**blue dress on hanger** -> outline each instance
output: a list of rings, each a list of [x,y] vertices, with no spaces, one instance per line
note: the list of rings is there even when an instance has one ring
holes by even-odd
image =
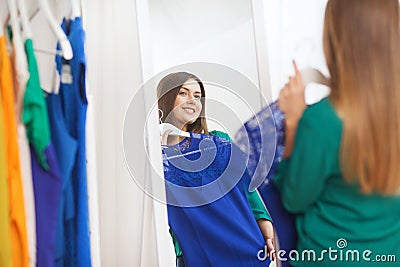
[[[70,224],[74,225],[75,211],[75,207],[74,190],[72,180],[72,173],[77,154],[78,143],[76,139],[71,136],[65,123],[64,115],[62,109],[62,99],[60,94],[49,94],[46,99],[48,109],[51,133],[58,164],[60,171],[62,183],[62,190],[60,199],[59,212],[57,224],[56,245],[56,266],[60,267],[65,266],[65,258],[67,255],[66,240],[73,238],[68,236],[68,228]]]
[[[282,203],[280,194],[273,182],[273,178],[277,170],[279,163],[283,158],[285,138],[285,126],[284,115],[279,108],[277,102],[274,102],[264,108],[244,124],[235,135],[235,142],[245,153],[249,157],[248,170],[252,180],[251,184],[254,188],[258,187],[258,190],[266,205],[268,211],[273,221],[279,243],[279,249],[288,252],[296,248],[297,242],[297,232],[295,228],[295,215],[286,211]],[[280,262],[283,267],[289,266],[289,262]]]
[[[60,76],[61,80],[58,96],[53,96],[49,97],[48,103],[54,113],[53,118],[52,131],[57,132],[65,130],[68,131],[57,137],[61,139],[57,141],[57,154],[61,156],[58,161],[67,160],[61,164],[63,179],[63,198],[62,202],[64,213],[60,215],[60,222],[64,220],[64,225],[59,228],[60,232],[58,236],[58,252],[62,252],[58,256],[64,254],[63,259],[58,258],[57,265],[62,266],[87,267],[91,265],[88,208],[88,193],[87,188],[85,126],[86,120],[87,103],[86,92],[86,64],[84,43],[85,39],[85,33],[82,26],[82,19],[78,17],[73,20],[68,21],[64,19],[61,26],[67,36],[73,51],[73,58],[67,61],[60,56],[56,56],[56,60],[57,70]],[[62,120],[62,122],[55,123],[54,120]],[[63,149],[66,153],[61,155]],[[58,50],[61,50],[58,44]],[[74,157],[70,156],[75,153]]]
[[[264,250],[265,242],[253,214],[246,196],[246,191],[249,185],[250,177],[246,170],[246,160],[240,150],[226,139],[208,135],[191,133],[191,138],[185,140],[177,145],[168,147],[163,150],[163,160],[167,199],[168,217],[170,227],[175,234],[181,246],[186,267],[224,266],[236,267],[247,266],[269,266],[269,259],[260,260],[257,253]]]

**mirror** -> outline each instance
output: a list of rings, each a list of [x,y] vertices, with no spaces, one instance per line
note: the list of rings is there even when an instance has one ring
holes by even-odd
[[[233,137],[240,126],[265,105],[270,94],[269,82],[268,57],[257,57],[267,53],[263,14],[262,1],[240,0],[236,1],[222,0],[218,1],[176,0],[137,0],[137,9],[143,78],[143,87],[139,89],[127,111],[124,129],[124,145],[127,164],[133,176],[145,191],[152,195],[155,207],[160,201],[165,203],[165,195],[160,188],[165,189],[165,185],[159,174],[163,172],[161,157],[156,90],[157,84],[163,77],[172,72],[183,71],[193,73],[204,82],[206,93],[206,113],[209,129],[223,131]],[[153,241],[143,240],[141,254],[143,264],[162,263],[173,267],[175,257],[169,232],[166,213],[153,212],[155,218],[155,224],[153,229],[143,220],[143,227],[148,232],[153,230]],[[150,163],[135,165],[135,158],[141,155],[148,155],[147,159]],[[129,124],[139,115],[144,117],[143,133],[137,123]],[[130,137],[142,135],[143,140],[132,141]],[[146,170],[137,172],[143,165]],[[157,261],[153,252],[157,251]],[[254,29],[258,29],[256,37]],[[142,123],[142,119],[135,121]],[[253,256],[257,257],[257,250]],[[134,101],[139,98],[143,101]]]
[[[209,130],[221,130],[233,137],[238,129],[251,117],[273,99],[277,98],[277,93],[284,81],[291,73],[291,59],[298,59],[300,68],[309,66],[320,67],[319,62],[316,66],[310,59],[315,47],[320,48],[319,39],[322,32],[311,32],[311,42],[308,34],[304,35],[309,30],[306,26],[300,30],[301,34],[293,35],[287,29],[288,25],[298,32],[297,24],[315,1],[307,1],[301,4],[301,15],[294,7],[296,1],[285,1],[239,0],[235,1],[223,0],[216,1],[208,0],[203,1],[193,0],[137,0],[137,9],[143,78],[143,86],[133,100],[140,99],[136,109],[131,106],[128,110],[126,117],[133,121],[138,115],[142,117],[144,132],[137,124],[133,125],[125,124],[124,143],[128,136],[140,135],[139,140],[129,142],[131,153],[125,151],[128,166],[133,174],[135,160],[131,159],[139,154],[148,156],[144,165],[146,169],[141,175],[133,175],[139,184],[144,184],[143,189],[153,197],[153,205],[157,206],[160,201],[165,203],[164,182],[162,178],[163,169],[159,141],[158,117],[156,87],[161,79],[172,72],[184,71],[192,73],[199,77],[204,83],[207,98],[205,107]],[[155,221],[154,229],[143,222],[148,231],[153,231],[152,241],[142,242],[142,262],[146,262],[157,251],[158,262],[168,262],[168,266],[174,266],[174,256],[170,237],[168,233],[166,213],[159,210],[154,213]],[[312,9],[310,18],[317,13],[319,19],[324,7],[322,5]],[[267,46],[266,32],[269,36]],[[282,37],[282,32],[289,34]]]

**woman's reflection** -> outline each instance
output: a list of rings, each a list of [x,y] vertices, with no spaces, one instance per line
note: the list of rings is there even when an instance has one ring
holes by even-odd
[[[228,258],[234,259],[239,255],[243,255],[241,259],[235,260],[228,266],[248,266],[253,260],[257,264],[251,266],[266,266],[266,262],[262,262],[257,259],[258,249],[249,253],[253,253],[251,260],[245,252],[250,249],[247,243],[253,242],[251,238],[259,239],[263,237],[262,244],[265,244],[268,252],[274,259],[274,234],[271,219],[257,191],[248,192],[247,186],[240,187],[241,182],[235,188],[221,198],[211,203],[197,207],[174,207],[168,204],[168,211],[171,236],[174,244],[177,262],[177,266],[187,266],[194,262],[198,264],[208,263],[208,265],[217,266],[218,262],[228,263]],[[198,140],[210,138],[218,145],[227,143],[232,147],[231,140],[228,134],[220,131],[209,131],[205,114],[205,89],[201,80],[195,75],[185,72],[177,72],[165,76],[158,84],[157,91],[161,122],[171,124],[183,131],[198,134],[187,137],[171,134],[172,130],[167,130],[160,136],[163,147],[177,150],[181,153],[193,156],[195,151],[199,149]],[[225,154],[228,150],[218,147],[216,156],[213,162],[203,170],[199,171],[195,168],[182,170],[171,165],[164,156],[164,170],[166,179],[177,179],[177,184],[188,186],[198,186],[205,181],[215,180],[224,170],[224,160],[229,159]],[[196,252],[196,244],[200,244],[204,253]],[[184,177],[178,180],[177,176]],[[196,159],[184,156],[188,159]]]

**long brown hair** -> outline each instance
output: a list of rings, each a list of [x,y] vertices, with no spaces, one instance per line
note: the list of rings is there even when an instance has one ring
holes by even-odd
[[[332,81],[332,89],[330,98],[343,122],[343,129],[340,158],[342,168],[344,176],[347,181],[356,181],[360,184],[362,192],[390,195],[399,193],[400,183],[400,55],[400,37],[399,0],[329,0],[326,8],[324,30],[324,50]]]
[[[208,129],[206,121],[205,112],[205,91],[204,86],[202,82],[198,77],[193,74],[185,72],[175,72],[177,73],[172,73],[162,78],[157,87],[158,106],[162,114],[159,115],[162,122],[165,122],[165,120],[171,112],[173,110],[175,101],[180,89],[184,83],[191,79],[195,80],[199,84],[201,91],[201,98],[202,110],[199,117],[192,123],[187,125],[187,132],[203,133],[208,134]]]

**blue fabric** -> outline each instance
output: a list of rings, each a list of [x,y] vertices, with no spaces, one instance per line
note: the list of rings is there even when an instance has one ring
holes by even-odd
[[[263,250],[265,242],[253,214],[246,196],[250,178],[246,170],[246,160],[240,150],[226,139],[208,135],[191,134],[189,147],[183,147],[183,142],[176,146],[169,147],[163,150],[163,159],[168,208],[169,225],[176,236],[182,249],[186,267],[199,266],[203,267],[210,266],[269,266],[269,259],[261,262],[257,256],[258,251]],[[183,186],[188,192],[182,191]],[[198,206],[197,203],[207,203]]]
[[[77,141],[77,150],[74,165],[72,171],[72,190],[67,190],[68,195],[73,190],[74,196],[75,216],[69,224],[65,225],[65,248],[66,252],[63,265],[65,266],[84,267],[91,266],[90,247],[87,186],[86,159],[85,129],[87,105],[85,76],[86,68],[86,64],[84,46],[85,34],[82,25],[81,18],[76,18],[68,22],[64,20],[61,26],[66,34],[71,44],[73,52],[73,58],[68,61],[59,56],[56,56],[57,69],[61,77],[61,82],[59,92],[66,127],[70,136]],[[72,214],[71,202],[65,200],[67,213]],[[65,178],[65,184],[69,183],[68,178]]]
[[[62,181],[62,191],[60,199],[59,217],[58,217],[56,241],[56,266],[64,266],[64,260],[67,255],[66,246],[67,234],[66,229],[74,224],[75,212],[74,190],[72,180],[72,172],[75,162],[78,142],[70,135],[66,126],[62,108],[62,99],[60,94],[49,94],[46,99],[47,103],[52,140],[55,150]]]
[[[272,181],[279,164],[283,157],[285,138],[285,130],[284,115],[280,110],[276,102],[274,102],[264,108],[253,117],[245,123],[235,136],[235,143],[249,156],[248,171],[252,178],[252,183],[257,187],[262,198],[274,223],[274,225],[279,241],[280,249],[288,252],[296,248],[297,240],[297,233],[295,227],[295,215],[286,211],[282,203],[280,193]],[[289,262],[282,262],[282,267],[289,266]]]
[[[30,151],[32,171],[32,176],[35,201],[36,223],[37,245],[36,243],[37,253],[37,266],[42,267],[50,267],[54,266],[55,250],[56,234],[57,220],[59,212],[59,203],[61,191],[61,184],[60,175],[53,146],[50,144],[45,150],[44,152],[49,168],[48,172],[41,166],[37,158],[34,148],[30,145]]]

